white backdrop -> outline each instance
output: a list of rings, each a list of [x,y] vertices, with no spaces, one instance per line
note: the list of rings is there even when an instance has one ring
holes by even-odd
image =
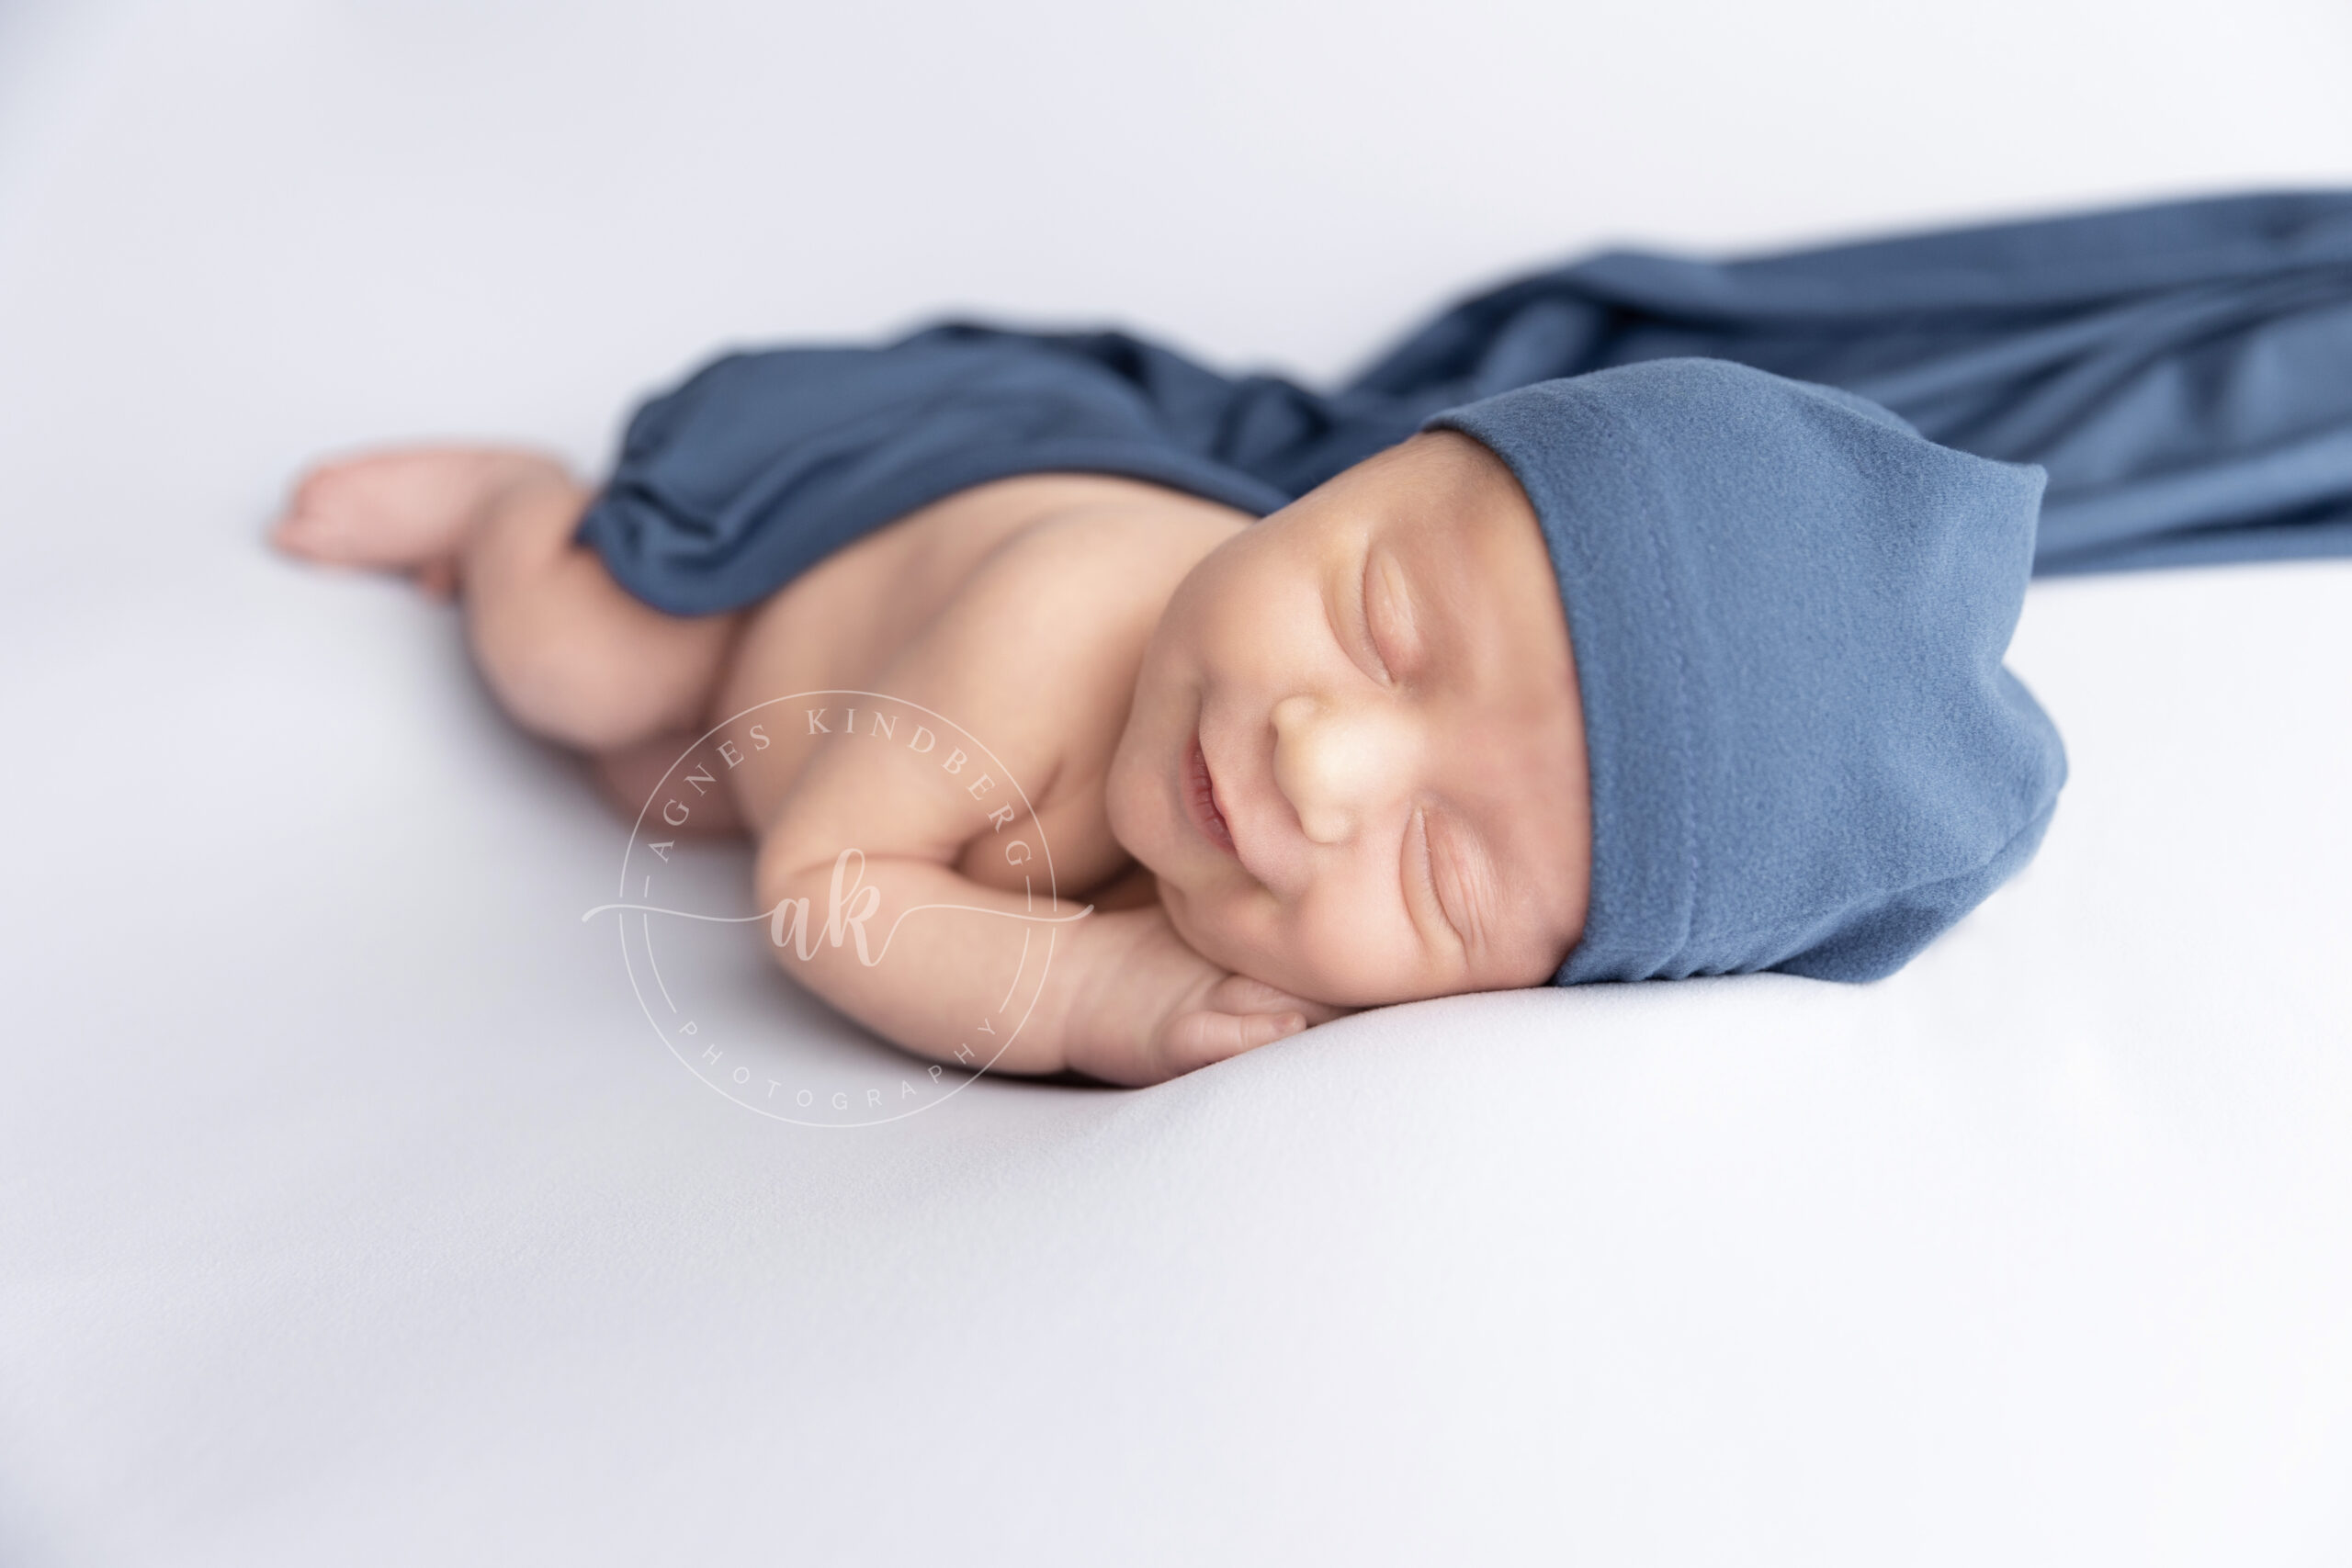
[[[531,438],[595,466],[631,400],[723,342],[889,331],[944,310],[1139,326],[1220,361],[1334,376],[1464,288],[1606,240],[1735,246],[2191,191],[2352,179],[2352,7],[2335,3],[1864,5],[1056,6],[0,4],[0,690],[12,893],[0,913],[9,1003],[0,1098],[0,1562],[1584,1561],[1611,1562],[2337,1562],[2352,1552],[2352,568],[2302,565],[2039,587],[2016,659],[2067,733],[2075,773],[2041,862],[1910,971],[1868,991],[1773,979],[1456,1000],[1363,1017],[1162,1089],[1130,1095],[989,1082],[894,1128],[829,1134],[763,1121],[697,1085],[650,1037],[592,904],[606,897],[622,835],[568,762],[507,732],[467,673],[448,615],[389,585],[295,570],[255,543],[283,484],[322,449],[434,434]],[[837,1021],[785,1006],[780,1051],[888,1062]]]

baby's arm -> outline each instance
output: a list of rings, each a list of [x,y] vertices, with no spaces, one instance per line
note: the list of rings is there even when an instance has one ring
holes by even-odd
[[[1102,781],[1126,711],[1142,649],[1170,587],[1203,550],[1207,518],[1106,505],[1064,514],[1015,536],[982,564],[946,611],[902,652],[877,682],[877,692],[946,716],[982,742],[1009,780],[968,759],[950,773],[950,745],[918,765],[896,747],[829,742],[813,757],[761,842],[757,897],[770,911],[807,898],[810,931],[823,924],[843,851],[858,851],[844,874],[874,889],[863,961],[856,942],[800,941],[777,957],[804,985],[902,1046],[945,1062],[1041,1074],[1069,1067],[1114,1083],[1153,1082],[1293,1033],[1329,1011],[1222,970],[1182,944],[1158,907],[1079,913],[1069,890],[1109,881],[1125,862],[1102,818]],[[1038,836],[1026,811],[976,828],[990,807],[1021,805],[1011,781],[1025,786],[1052,839],[1059,901],[1020,891],[1023,870],[1006,852]],[[1018,969],[1007,1014],[990,1014]]]

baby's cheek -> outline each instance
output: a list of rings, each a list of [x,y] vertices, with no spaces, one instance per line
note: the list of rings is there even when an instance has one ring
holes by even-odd
[[[1314,964],[1301,963],[1301,924],[1296,910],[1281,908],[1261,889],[1250,888],[1207,897],[1188,897],[1170,904],[1170,915],[1184,940],[1211,961],[1230,971],[1320,1001],[1325,980]]]
[[[1392,910],[1365,897],[1335,888],[1318,888],[1296,902],[1280,905],[1257,888],[1212,897],[1182,897],[1170,901],[1170,912],[1183,938],[1215,964],[1309,999],[1347,1006],[1372,1005],[1436,993],[1423,973],[1428,958],[1401,908]]]
[[[1298,977],[1291,988],[1312,998],[1342,1005],[1373,1005],[1425,995],[1427,957],[1406,913],[1362,892],[1333,889],[1329,897],[1309,896],[1283,912],[1280,942]]]

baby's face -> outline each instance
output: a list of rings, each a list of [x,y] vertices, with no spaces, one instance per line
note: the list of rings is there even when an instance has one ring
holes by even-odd
[[[1453,433],[1429,433],[1365,461],[1217,547],[1178,587],[1151,639],[1108,782],[1110,822],[1120,841],[1159,877],[1161,899],[1179,934],[1213,962],[1311,999],[1356,1006],[1544,983],[1582,932],[1590,875],[1589,795],[1572,652],[1552,568],[1532,509],[1508,468],[1481,445]]]

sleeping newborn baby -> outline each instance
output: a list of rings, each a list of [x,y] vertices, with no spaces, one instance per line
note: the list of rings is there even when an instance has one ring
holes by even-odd
[[[1049,919],[1037,1004],[996,1066],[1147,1083],[1279,1038],[1346,1009],[1491,987],[1777,971],[1840,981],[1891,974],[2026,862],[2051,818],[2065,761],[2050,722],[2002,664],[2028,575],[2352,552],[2352,192],[2224,197],[1935,232],[1729,262],[1613,252],[1503,283],[1439,313],[1336,391],[1218,372],[1136,336],[944,324],[876,347],[804,347],[724,356],[635,413],[612,473],[593,491],[525,452],[415,450],[328,466],[303,481],[277,538],[300,556],[411,572],[432,592],[457,592],[486,680],[524,726],[590,754],[617,802],[670,829],[753,833],[759,898],[786,971],[905,1048],[962,1064],[969,997],[996,995]],[[926,714],[988,754],[943,742]],[[872,694],[779,705],[792,693]]]
[[[300,557],[401,571],[458,598],[486,682],[522,726],[587,754],[632,815],[698,734],[788,692],[872,692],[952,718],[1026,788],[1022,801],[974,765],[960,795],[912,788],[885,750],[829,743],[878,716],[805,705],[730,752],[684,828],[754,836],[758,908],[825,907],[851,845],[876,934],[916,908],[1032,911],[1005,828],[1034,812],[1062,892],[1093,912],[1062,924],[1039,1005],[999,1067],[1148,1084],[1266,1043],[1349,1010],[1475,990],[1771,969],[1845,980],[1889,974],[2025,862],[2048,822],[2064,767],[2054,730],[2002,663],[2030,563],[2041,472],[1952,451],[1861,398],[1714,359],[1665,359],[1515,388],[1449,407],[1382,407],[1282,477],[1232,460],[1242,382],[1193,440],[1162,415],[1195,392],[1102,344],[944,329],[879,350],[790,350],[726,357],[638,413],[609,481],[593,491],[539,456],[489,448],[405,450],[327,465],[303,479],[275,538]],[[884,964],[838,939],[778,953],[800,982],[906,1049],[953,1063],[973,987],[1002,971],[1020,920],[908,919]]]

